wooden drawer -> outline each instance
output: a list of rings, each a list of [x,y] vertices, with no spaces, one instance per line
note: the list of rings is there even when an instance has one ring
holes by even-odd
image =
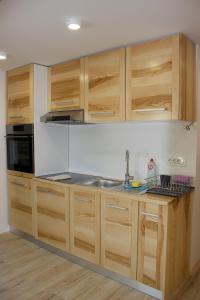
[[[9,175],[8,178],[8,186],[9,208],[9,221],[11,226],[24,232],[33,235],[33,231],[32,208],[33,204],[32,199],[32,180],[27,178],[25,178]]]
[[[70,247],[71,253],[89,261],[94,262],[98,264],[100,257],[100,193],[95,191],[90,188],[85,188],[75,187],[70,189]]]
[[[69,206],[68,189],[63,186],[52,183],[41,183],[37,182],[35,185],[36,216],[36,238],[63,250],[69,250]]]
[[[136,271],[137,249],[137,232],[138,210],[138,202],[117,194],[107,193],[102,193],[101,206],[101,264],[105,267],[126,276],[136,279]]]

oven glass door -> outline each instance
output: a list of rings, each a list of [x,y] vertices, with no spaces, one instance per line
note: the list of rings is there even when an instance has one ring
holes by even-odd
[[[34,159],[33,136],[7,136],[7,166],[8,170],[21,171],[21,172],[34,173]]]

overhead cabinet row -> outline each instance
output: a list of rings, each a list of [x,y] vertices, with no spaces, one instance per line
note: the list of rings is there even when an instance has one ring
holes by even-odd
[[[144,43],[101,53],[70,62],[53,66],[49,70],[49,111],[59,110],[85,108],[86,120],[90,122],[122,121],[124,120],[194,120],[195,82],[195,48],[192,42],[182,35],[175,35],[167,38]]]
[[[195,103],[195,47],[193,43],[183,35],[178,34],[169,37],[124,48],[108,51],[71,61],[49,67],[49,96],[48,107],[49,111],[84,109],[85,113],[85,120],[88,122],[103,122],[131,120],[194,120]],[[12,70],[8,72],[8,123],[32,123],[33,93],[33,66],[29,65],[18,69]]]

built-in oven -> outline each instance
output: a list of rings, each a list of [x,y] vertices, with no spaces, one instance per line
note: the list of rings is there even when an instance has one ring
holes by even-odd
[[[10,170],[23,172],[30,173],[34,173],[34,126],[31,124],[26,124],[22,125],[7,125],[6,128],[6,132],[7,154],[7,169]]]

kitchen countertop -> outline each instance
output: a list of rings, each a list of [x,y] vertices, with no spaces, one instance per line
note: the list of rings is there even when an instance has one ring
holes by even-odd
[[[80,186],[82,187],[94,189],[98,191],[105,192],[114,193],[118,192],[126,195],[126,197],[134,199],[137,199],[138,201],[153,202],[156,204],[166,205],[172,202],[178,198],[176,197],[150,194],[146,193],[141,193],[141,191],[131,190],[127,190],[122,187],[122,185],[113,187],[98,187],[84,184],[85,180],[105,179],[112,180],[114,179],[105,178],[98,176],[94,176],[90,175],[82,174],[67,172],[63,172],[62,174],[66,174],[71,176],[71,179],[57,180],[56,181],[48,179],[47,177],[55,176],[61,174],[55,174],[45,175],[37,177],[35,177],[35,180],[39,180],[51,182],[53,184],[64,184],[74,186]],[[124,182],[119,180],[119,182],[123,183]]]

